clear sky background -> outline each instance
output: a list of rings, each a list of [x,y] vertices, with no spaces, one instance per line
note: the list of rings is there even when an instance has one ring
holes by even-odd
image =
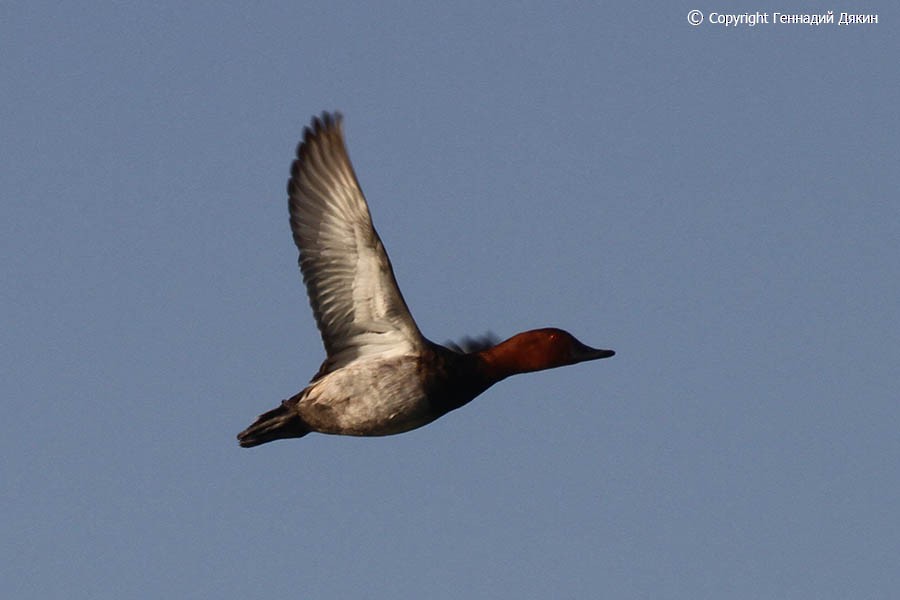
[[[8,598],[890,598],[900,589],[900,141],[900,15],[892,2],[800,6],[762,1],[658,4],[552,3],[267,3],[239,8],[215,1],[158,5],[7,3],[0,10],[0,249],[3,403],[0,578]],[[406,299],[424,334],[439,342],[492,331],[502,337],[540,326],[564,327],[588,344],[618,350],[613,359],[512,378],[424,429],[391,438],[359,439],[316,435],[244,451],[233,437],[259,414],[304,387],[325,356],[298,272],[288,224],[285,185],[296,144],[311,116],[327,108],[343,111],[349,150]],[[686,16],[694,8],[709,12],[844,10],[880,14],[874,25],[689,26]]]

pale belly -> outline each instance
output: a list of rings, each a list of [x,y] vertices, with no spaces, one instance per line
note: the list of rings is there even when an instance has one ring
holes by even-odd
[[[311,429],[324,433],[365,436],[381,436],[405,432],[433,421],[440,414],[434,414],[421,386],[415,359],[404,358],[389,362],[379,361],[360,362],[329,374],[310,385],[298,405],[300,415]]]

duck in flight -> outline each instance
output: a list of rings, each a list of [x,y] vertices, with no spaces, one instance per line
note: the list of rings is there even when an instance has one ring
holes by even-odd
[[[473,399],[492,385],[514,374],[537,371],[613,356],[615,351],[591,348],[561,329],[545,328],[522,332],[496,345],[489,339],[469,340],[461,346],[446,347],[429,341],[419,330],[397,285],[389,258],[373,225],[368,207],[345,148],[340,114],[324,113],[306,128],[292,167],[288,187],[290,222],[293,238],[299,250],[299,264],[315,319],[326,350],[326,358],[307,387],[260,417],[237,437],[241,446],[251,447],[280,439],[301,437],[311,432],[359,436],[382,436],[405,432],[427,424]]]

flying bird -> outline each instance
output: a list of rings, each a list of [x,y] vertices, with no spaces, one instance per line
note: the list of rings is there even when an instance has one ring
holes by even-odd
[[[402,433],[425,425],[464,405],[494,384],[510,376],[614,356],[614,351],[589,347],[561,329],[545,328],[522,332],[498,344],[491,338],[467,339],[463,344],[446,347],[429,341],[419,330],[398,287],[388,255],[372,223],[369,208],[357,180],[344,143],[341,114],[324,113],[305,128],[288,184],[290,224],[312,310],[326,350],[326,358],[307,387],[263,415],[237,436],[241,447],[252,447],[278,439],[299,438],[311,432],[359,436],[381,436]]]

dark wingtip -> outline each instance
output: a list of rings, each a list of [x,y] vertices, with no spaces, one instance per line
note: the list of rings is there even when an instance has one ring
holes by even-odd
[[[304,138],[313,135],[317,135],[324,131],[330,130],[336,128],[340,128],[343,118],[342,114],[338,111],[323,111],[320,116],[313,117],[310,126],[305,128],[304,133]]]
[[[343,115],[338,111],[323,111],[321,115],[312,117],[310,124],[304,127],[302,137],[295,150],[295,160],[291,163],[290,176],[287,183],[287,193],[290,199],[298,193],[298,180],[303,164],[310,161],[311,148],[321,139],[324,144],[330,141],[343,148],[342,127]]]

